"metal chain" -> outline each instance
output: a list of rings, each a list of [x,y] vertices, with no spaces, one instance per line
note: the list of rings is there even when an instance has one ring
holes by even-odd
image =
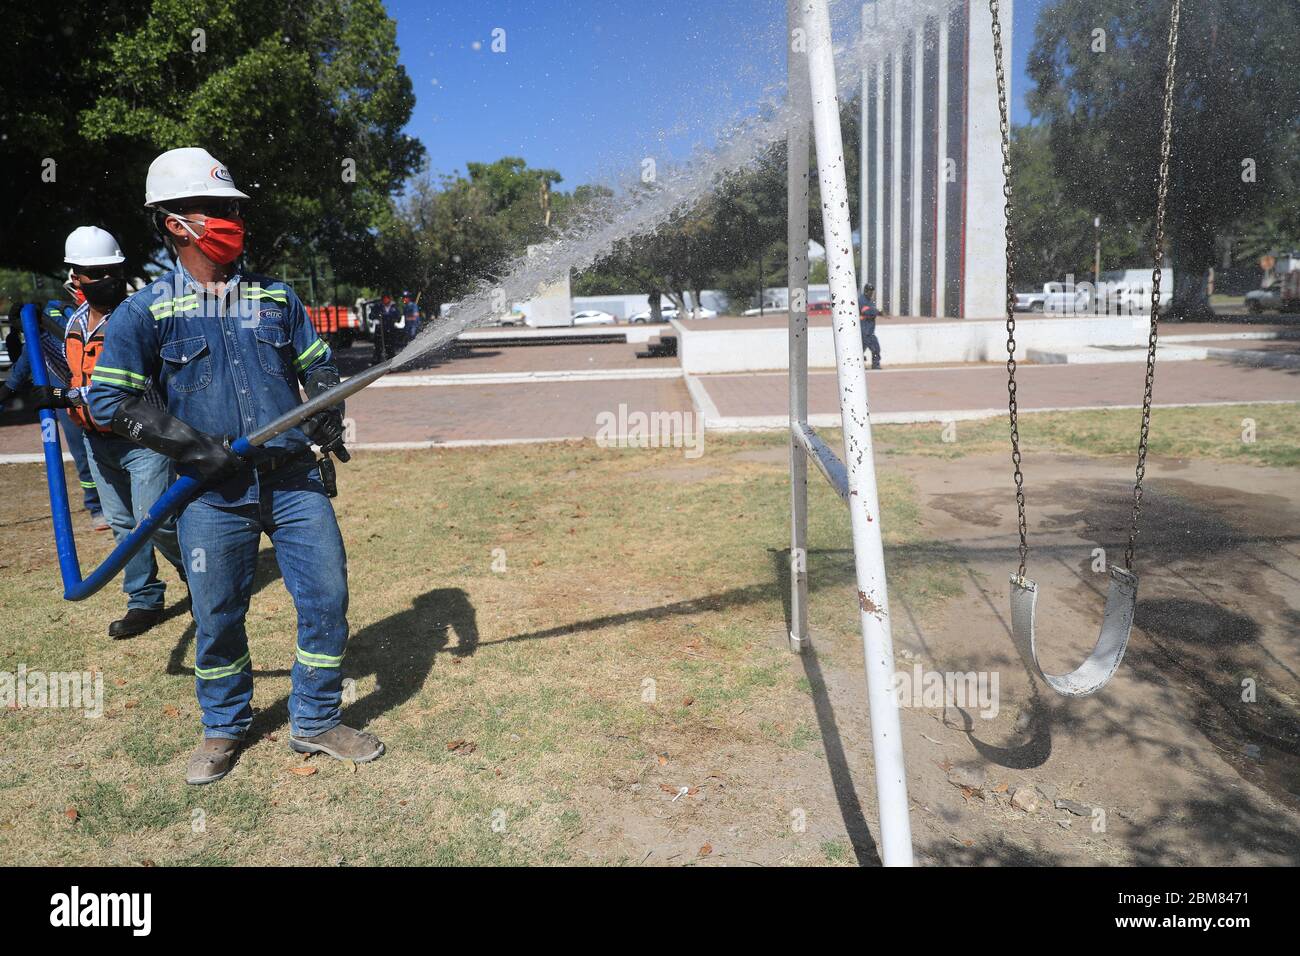
[[[1158,332],[1165,216],[1172,134],[1173,96],[1181,0],[1172,0],[1167,51],[1161,151],[1154,236],[1152,300],[1141,430],[1138,451],[1130,533],[1125,552],[1125,567],[1130,570],[1139,526],[1150,426]],[[1015,348],[1014,243],[1011,224],[1013,208],[1010,154],[1010,128],[998,0],[989,0],[992,25],[1001,140],[1006,246],[1006,307],[1008,391],[1008,409],[1019,532],[1019,577],[1025,576],[1028,549],[1022,455],[1019,440]]]
[[[1013,200],[1012,191],[1010,148],[1010,129],[1007,100],[1007,86],[1004,64],[998,0],[989,0],[992,26],[1001,140],[1005,224],[1006,260],[1006,308],[1008,392],[1008,407],[1013,469],[1018,517],[1019,545],[1019,577],[1025,577],[1028,548],[1024,485],[1018,419],[1016,368],[1014,267],[1012,223]]]
[[[1172,133],[1173,100],[1181,0],[1172,0],[1168,36],[1163,108],[1163,123],[1153,243],[1153,263],[1151,311],[1145,385],[1130,529],[1124,559],[1126,569],[1131,570],[1141,513],[1146,460],[1148,448],[1157,345],[1166,206]]]

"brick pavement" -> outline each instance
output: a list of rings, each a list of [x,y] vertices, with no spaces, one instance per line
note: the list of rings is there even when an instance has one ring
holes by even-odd
[[[980,410],[1006,407],[1006,371],[1000,365],[935,369],[903,369],[869,373],[867,381],[873,413]],[[1155,392],[1156,404],[1216,403],[1283,400],[1300,402],[1300,373],[1280,369],[1243,367],[1220,361],[1173,362],[1158,367]],[[1021,366],[1017,374],[1021,409],[1137,405],[1142,400],[1143,366],[1139,363],[1079,365]],[[788,408],[788,382],[785,373],[707,375],[698,378],[723,417],[785,415]],[[809,374],[809,413],[822,414],[838,412],[838,391],[834,371]]]
[[[693,411],[693,405],[683,379],[626,379],[609,381],[544,382],[371,389],[349,399],[348,413],[356,422],[359,443],[492,441],[595,436],[600,411],[616,412],[621,402],[631,411]],[[870,374],[872,410],[877,414],[995,409],[1005,407],[1005,371],[999,366],[905,368]],[[1156,404],[1170,404],[1300,400],[1300,371],[1271,368],[1253,368],[1214,360],[1168,363],[1158,368]],[[1021,366],[1021,408],[1090,407],[1139,404],[1141,397],[1141,364]],[[452,359],[438,367],[449,373],[550,369],[675,367],[675,359],[645,360],[630,358],[633,346],[621,345],[574,345],[488,350],[494,355]],[[703,376],[697,379],[723,417],[783,416],[787,407],[787,379],[783,373]],[[40,449],[31,413],[9,411],[0,416],[0,455],[38,453]],[[810,374],[810,413],[826,415],[838,411],[834,373],[817,372]]]

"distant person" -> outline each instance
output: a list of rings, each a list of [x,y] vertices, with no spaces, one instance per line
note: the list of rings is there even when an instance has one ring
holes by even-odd
[[[373,330],[372,335],[373,345],[372,364],[377,364],[383,361],[385,357],[385,341],[384,318],[385,297],[370,303],[368,307],[367,320],[373,322]]]
[[[58,408],[56,412],[69,451],[77,470],[85,509],[90,515],[92,529],[105,532],[111,526],[104,514],[95,479],[89,461],[89,446],[85,433],[73,420],[66,408]],[[57,300],[50,300],[44,309],[39,324],[39,342],[52,385],[65,388],[71,380],[64,344],[64,334],[71,312]],[[6,380],[0,384],[0,412],[15,393],[20,395],[35,387],[31,371],[31,353],[21,347],[21,302],[14,307],[18,314],[11,313],[11,321],[20,338],[17,356],[6,340],[12,364]]]
[[[405,328],[405,320],[400,307],[390,296],[386,295],[383,298],[382,324],[384,332],[384,356],[385,360],[394,356],[400,351],[404,341],[403,333]]]
[[[874,300],[874,286],[868,283],[863,287],[859,302],[862,343],[864,354],[869,350],[872,358],[871,370],[879,370],[881,366],[881,347],[875,332],[879,312]]]
[[[403,295],[403,305],[402,312],[406,327],[406,333],[408,341],[415,338],[419,331],[421,318],[418,303],[411,298],[411,293],[407,290]]]

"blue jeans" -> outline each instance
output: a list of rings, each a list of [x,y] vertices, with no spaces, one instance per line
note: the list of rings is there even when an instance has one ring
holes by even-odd
[[[121,541],[132,531],[170,484],[171,464],[166,457],[115,435],[84,433],[90,453],[89,464],[97,486],[104,514],[112,528],[115,539]],[[128,609],[160,610],[165,604],[165,583],[158,578],[154,547],[185,577],[173,520],[168,520],[159,527],[152,539],[152,547],[141,548],[124,567],[123,591],[128,595]]]
[[[76,467],[83,496],[83,505],[92,515],[102,513],[102,507],[97,490],[96,481],[89,466],[88,455],[88,442],[86,432],[72,420],[66,409],[56,409],[57,416],[62,427],[69,453],[73,459]]]
[[[339,724],[342,693],[341,665],[348,634],[346,554],[332,506],[314,470],[262,480],[258,503],[222,508],[199,499],[189,504],[180,516],[178,528],[182,547],[189,560],[189,584],[196,627],[196,689],[206,737],[243,739],[252,720],[252,668],[245,625],[262,533],[270,537],[279,569],[297,610],[297,641],[289,709],[291,735],[302,737],[322,733]]]

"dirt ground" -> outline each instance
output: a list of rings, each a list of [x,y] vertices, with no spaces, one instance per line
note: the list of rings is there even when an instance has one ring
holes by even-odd
[[[1010,643],[1007,576],[1015,567],[1015,512],[1004,455],[977,455],[942,463],[923,456],[890,458],[885,468],[902,468],[918,488],[925,542],[909,546],[960,568],[965,592],[925,614],[898,600],[891,609],[898,669],[995,672],[1000,676],[999,711],[989,718],[970,708],[904,708],[903,723],[916,862],[934,865],[1297,865],[1300,857],[1300,494],[1294,471],[1212,461],[1149,461],[1141,545],[1135,565],[1141,579],[1136,624],[1126,659],[1115,679],[1094,698],[1067,700],[1035,685]],[[701,764],[647,774],[610,794],[603,825],[586,831],[580,843],[596,860],[614,855],[649,864],[691,862],[707,843],[710,863],[788,863],[791,842],[774,837],[776,826],[754,827],[755,803],[765,793],[773,811],[816,836],[833,863],[846,842],[858,863],[877,863],[877,821],[860,646],[856,635],[813,632],[815,652],[790,661],[804,672],[820,739],[811,750],[774,754],[768,747],[728,748]],[[1097,547],[1121,561],[1131,494],[1125,462],[1054,454],[1026,464],[1032,553],[1028,572],[1039,582],[1040,652],[1048,672],[1074,669],[1095,642],[1108,578],[1093,570]],[[678,806],[645,801],[642,790],[704,782],[711,799]],[[847,552],[813,552],[809,564],[815,592],[818,576],[852,577]],[[1021,786],[1037,792],[1038,808],[1029,813],[1011,803]],[[1257,688],[1253,703],[1242,700],[1247,679]],[[894,547],[886,561],[906,557]]]

